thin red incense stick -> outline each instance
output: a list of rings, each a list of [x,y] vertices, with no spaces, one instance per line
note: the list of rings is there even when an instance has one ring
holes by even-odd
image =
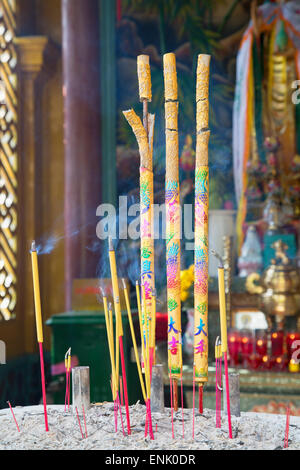
[[[118,426],[117,425],[117,417],[118,409],[117,400],[114,400],[114,409],[115,425],[115,432],[117,433]]]
[[[156,422],[156,433],[158,430],[158,424]]]
[[[219,426],[217,427],[221,428],[221,408],[222,392],[222,388],[221,390],[222,384],[222,357],[220,357],[218,361],[219,361],[219,384],[218,391],[219,393],[218,398],[219,402],[218,407],[219,412],[218,415],[218,422]]]
[[[9,406],[14,420],[18,431],[19,433],[20,431],[17,421],[15,417],[15,415],[13,411],[12,407],[9,401],[7,401],[7,402]]]
[[[76,410],[77,418],[81,434],[83,439],[84,439],[84,437],[81,425],[79,416],[77,406],[75,408]]]
[[[68,374],[68,412],[70,408],[70,373],[71,373],[69,369]]]
[[[83,415],[84,423],[85,431],[85,435],[86,439],[88,437],[87,430],[86,419],[85,414],[84,405],[82,405]]]
[[[147,399],[146,402],[146,412],[145,431],[145,438],[147,437],[148,433],[148,425],[149,427],[149,433],[150,439],[154,440],[154,437],[152,425],[151,405],[151,403],[150,399]]]
[[[226,391],[227,411],[228,418],[229,438],[232,439],[232,434],[231,415],[230,403],[229,384],[228,369],[227,352],[224,352],[224,365],[225,371]]]
[[[182,371],[182,367],[181,370],[181,399],[182,415],[182,423],[183,439],[184,437],[184,418],[183,401],[183,384]]]
[[[193,364],[193,407],[192,424],[192,438],[194,439],[195,420],[195,367]]]
[[[123,383],[121,375],[120,378],[120,398],[121,406],[124,406],[123,391]]]
[[[128,399],[127,382],[126,375],[125,362],[124,355],[123,338],[121,334],[119,337],[120,349],[121,361],[122,373],[124,390],[125,402],[126,415],[127,425],[127,430],[129,436],[131,433],[130,423],[129,408]]]
[[[65,399],[65,407],[64,411],[66,412],[67,403],[68,391],[68,372],[66,368],[66,384]]]
[[[44,366],[43,347],[43,343],[41,342],[39,342],[40,363],[41,371],[42,390],[43,398],[44,411],[45,425],[46,432],[48,432],[49,431],[48,424],[47,407],[46,402],[46,396],[45,377]]]
[[[172,437],[174,440],[174,427],[173,410],[173,391],[172,382],[171,371],[171,367],[170,370],[170,389],[171,405],[171,415],[172,431]]]
[[[145,430],[144,437],[146,438],[148,434],[148,412],[147,399],[146,402],[146,415],[145,426]]]
[[[119,398],[119,394],[117,391],[117,404],[119,409],[121,424],[123,434],[125,437],[125,433],[123,421],[122,412]]]
[[[149,355],[150,371],[150,385],[152,381],[152,371],[154,359],[154,349],[155,348],[151,347],[149,349]]]
[[[286,418],[286,426],[285,433],[284,448],[288,448],[289,429],[290,415],[290,409],[288,405],[287,409]]]
[[[218,358],[215,359],[216,375],[215,379],[216,381],[215,387],[216,399],[216,427],[220,427],[218,425],[218,391],[219,393],[218,386]]]
[[[154,440],[154,437],[152,425],[151,407],[151,403],[150,399],[147,400],[148,414],[147,412],[148,416],[149,434],[151,440]]]

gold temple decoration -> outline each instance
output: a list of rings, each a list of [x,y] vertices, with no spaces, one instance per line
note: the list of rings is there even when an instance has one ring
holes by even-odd
[[[17,298],[16,292],[17,236],[17,173],[18,169],[17,148],[17,77],[16,73],[17,57],[16,50],[13,42],[16,28],[16,4],[14,0],[0,2],[0,70],[1,90],[0,113],[0,233],[0,320],[9,320],[15,317],[15,310]]]
[[[283,240],[278,240],[272,246],[275,251],[275,256],[270,265],[261,275],[257,273],[253,273],[248,276],[246,282],[246,290],[250,293],[259,295],[259,303],[262,310],[268,317],[269,324],[275,321],[276,327],[283,328],[286,316],[299,316],[300,310],[300,298],[299,294],[300,282],[300,274],[287,257],[286,252],[288,246],[281,241]]]

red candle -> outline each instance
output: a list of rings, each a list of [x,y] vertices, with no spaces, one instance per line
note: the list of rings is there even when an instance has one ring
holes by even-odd
[[[285,370],[287,365],[287,361],[285,357],[283,356],[277,356],[274,360],[274,364],[273,366],[274,370],[279,371],[283,371]]]
[[[266,355],[262,357],[262,359],[261,366],[262,370],[270,370],[272,365],[271,361],[269,356]]]
[[[291,360],[293,354],[297,348],[293,348],[293,345],[295,341],[299,341],[300,339],[300,333],[298,332],[291,332],[287,334],[286,338],[286,342],[288,359]]]
[[[283,356],[283,351],[284,333],[281,331],[276,331],[278,332],[273,332],[271,336],[272,354],[273,357]]]
[[[267,338],[264,334],[264,336],[260,336],[260,337],[256,339],[256,352],[260,357],[267,355]]]
[[[239,335],[237,331],[230,331],[228,334],[228,347],[230,358],[230,366],[234,366],[238,364],[238,358],[240,347],[240,340]]]

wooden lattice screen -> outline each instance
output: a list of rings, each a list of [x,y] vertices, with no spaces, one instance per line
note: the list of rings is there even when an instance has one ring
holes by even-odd
[[[17,154],[17,98],[16,94],[17,84],[16,68],[17,64],[17,56],[13,41],[16,28],[16,0],[0,0],[0,119],[0,314],[0,320],[9,320],[15,317],[16,297],[16,284],[17,226],[17,169],[18,165]]]

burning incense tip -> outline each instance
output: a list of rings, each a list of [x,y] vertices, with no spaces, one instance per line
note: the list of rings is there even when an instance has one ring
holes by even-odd
[[[136,286],[139,286],[139,282],[140,281],[136,280]]]
[[[112,303],[109,303],[108,306],[109,311],[112,311]]]
[[[218,267],[223,268],[224,266],[223,267],[223,262],[222,257],[214,250],[212,249],[210,250],[212,255],[216,257],[219,261],[220,262],[220,266]]]
[[[101,287],[100,286],[100,290],[103,298],[106,298],[105,290]]]
[[[126,283],[124,278],[122,278],[122,283],[124,291],[127,287],[126,288]]]
[[[114,251],[113,243],[112,241],[112,237],[109,237],[108,239],[109,251]]]
[[[31,252],[35,252],[36,250],[36,243],[33,239],[31,246]]]

